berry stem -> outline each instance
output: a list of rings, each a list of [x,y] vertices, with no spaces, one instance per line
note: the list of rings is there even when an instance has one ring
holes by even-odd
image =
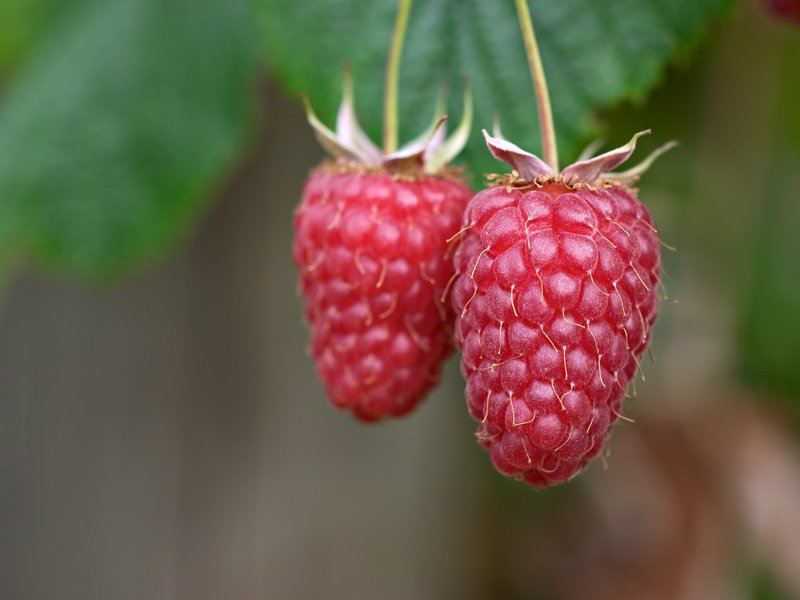
[[[385,80],[384,97],[384,111],[383,148],[385,153],[390,153],[396,151],[398,144],[398,79],[400,59],[411,7],[412,0],[400,0],[388,56]]]
[[[559,171],[556,139],[551,106],[547,84],[536,39],[533,25],[526,0],[515,0],[521,29],[537,101],[538,117],[540,125],[543,159],[556,173]]]

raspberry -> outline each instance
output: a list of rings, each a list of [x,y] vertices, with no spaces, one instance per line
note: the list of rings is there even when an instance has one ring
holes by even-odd
[[[442,362],[451,350],[452,311],[439,300],[454,269],[446,255],[446,240],[457,232],[471,190],[461,182],[431,176],[407,181],[383,172],[342,171],[324,166],[313,172],[306,184],[303,199],[295,215],[294,259],[300,270],[301,289],[306,299],[305,314],[311,329],[310,350],[333,405],[352,409],[361,420],[374,420],[387,415],[400,416],[411,412],[439,379]]]
[[[305,315],[311,330],[310,352],[333,406],[351,410],[358,419],[365,421],[409,414],[439,380],[442,362],[452,349],[453,312],[440,298],[454,273],[447,242],[458,230],[472,190],[459,179],[458,172],[445,166],[463,147],[470,127],[471,99],[467,89],[462,122],[451,137],[445,140],[440,100],[432,126],[416,141],[394,152],[381,152],[359,127],[353,107],[352,84],[347,77],[335,134],[318,121],[307,102],[307,117],[322,145],[336,158],[311,172],[294,219],[293,258],[300,272],[300,289],[305,298]]]
[[[537,158],[506,141],[484,133],[493,155],[514,165],[515,173],[500,178],[499,185],[480,192],[470,201],[465,215],[464,234],[455,256],[456,277],[452,289],[452,303],[456,313],[455,339],[462,352],[461,369],[467,381],[466,396],[470,414],[479,423],[477,435],[499,473],[523,479],[536,488],[568,481],[601,451],[612,424],[618,419],[626,389],[649,342],[658,307],[656,292],[660,261],[659,238],[647,209],[628,186],[652,162],[653,156],[639,168],[621,174],[603,173],[631,155],[637,135],[628,145],[594,159],[578,162],[557,174]]]
[[[800,0],[764,0],[767,7],[773,14],[777,18],[790,22],[796,26],[800,25]]]

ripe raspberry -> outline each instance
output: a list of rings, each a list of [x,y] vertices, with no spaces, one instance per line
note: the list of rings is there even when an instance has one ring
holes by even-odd
[[[300,287],[305,299],[305,314],[311,329],[310,352],[333,406],[352,409],[355,416],[364,421],[409,414],[439,380],[442,362],[452,349],[453,312],[440,299],[454,272],[446,241],[458,232],[467,201],[472,193],[452,169],[443,167],[466,143],[471,117],[471,101],[467,93],[463,121],[452,137],[444,141],[443,118],[436,118],[429,131],[414,143],[394,153],[382,154],[359,128],[353,111],[350,85],[348,81],[335,134],[322,125],[307,106],[309,120],[322,144],[338,158],[315,169],[305,184],[302,200],[295,214],[293,256],[300,273]]]
[[[353,408],[356,417],[370,421],[386,415],[400,416],[409,413],[439,380],[441,364],[451,349],[452,312],[439,300],[454,270],[451,261],[445,257],[447,239],[457,232],[471,190],[461,182],[434,177],[405,181],[386,173],[337,172],[324,166],[313,173],[306,184],[303,199],[295,215],[294,259],[300,270],[301,287],[306,299],[306,314],[311,330],[311,351],[332,403],[339,408]]]
[[[624,161],[633,151],[636,137],[624,147],[592,159],[578,162],[557,174],[537,158],[506,141],[484,133],[492,153],[517,169],[497,186],[480,192],[470,201],[465,216],[464,235],[455,256],[456,279],[452,289],[452,303],[456,313],[456,341],[462,352],[461,370],[467,380],[466,396],[470,413],[479,423],[477,438],[490,453],[493,464],[503,474],[520,478],[537,488],[568,481],[601,451],[611,426],[620,415],[622,400],[648,342],[658,308],[656,292],[660,261],[659,238],[648,211],[628,186],[655,159],[655,154],[640,167],[621,174],[602,173]]]

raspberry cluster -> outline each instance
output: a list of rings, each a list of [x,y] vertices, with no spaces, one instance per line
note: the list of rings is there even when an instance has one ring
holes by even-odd
[[[411,2],[400,2],[387,68],[383,146],[379,149],[362,130],[355,115],[352,80],[347,70],[335,132],[320,122],[306,99],[307,118],[321,144],[336,159],[311,173],[295,216],[294,256],[311,332],[310,352],[332,403],[366,421],[409,414],[438,380],[453,340],[459,346],[469,412],[479,423],[477,435],[498,471],[542,488],[568,481],[601,452],[612,425],[621,415],[623,397],[647,346],[657,314],[660,259],[658,232],[632,186],[659,156],[676,144],[667,142],[632,169],[614,171],[632,156],[638,139],[650,131],[637,132],[626,144],[595,156],[599,144],[591,144],[575,162],[560,170],[552,112],[527,0],[515,0],[537,100],[543,159],[503,137],[497,119],[493,133],[482,132],[490,153],[511,168],[511,173],[486,175],[495,184],[474,196],[449,164],[467,144],[472,116],[471,91],[465,80],[462,120],[450,137],[445,134],[444,96],[438,98],[432,123],[423,134],[397,149],[397,69]]]

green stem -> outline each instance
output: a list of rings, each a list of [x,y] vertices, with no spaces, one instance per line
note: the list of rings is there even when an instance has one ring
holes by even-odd
[[[532,21],[526,0],[515,0],[521,29],[537,101],[538,115],[542,142],[543,160],[558,173],[558,163],[557,146],[551,106],[547,84],[536,39]]]
[[[385,80],[384,102],[383,148],[385,153],[390,153],[396,151],[398,144],[398,82],[399,66],[402,49],[409,18],[412,0],[400,0],[388,56]]]

